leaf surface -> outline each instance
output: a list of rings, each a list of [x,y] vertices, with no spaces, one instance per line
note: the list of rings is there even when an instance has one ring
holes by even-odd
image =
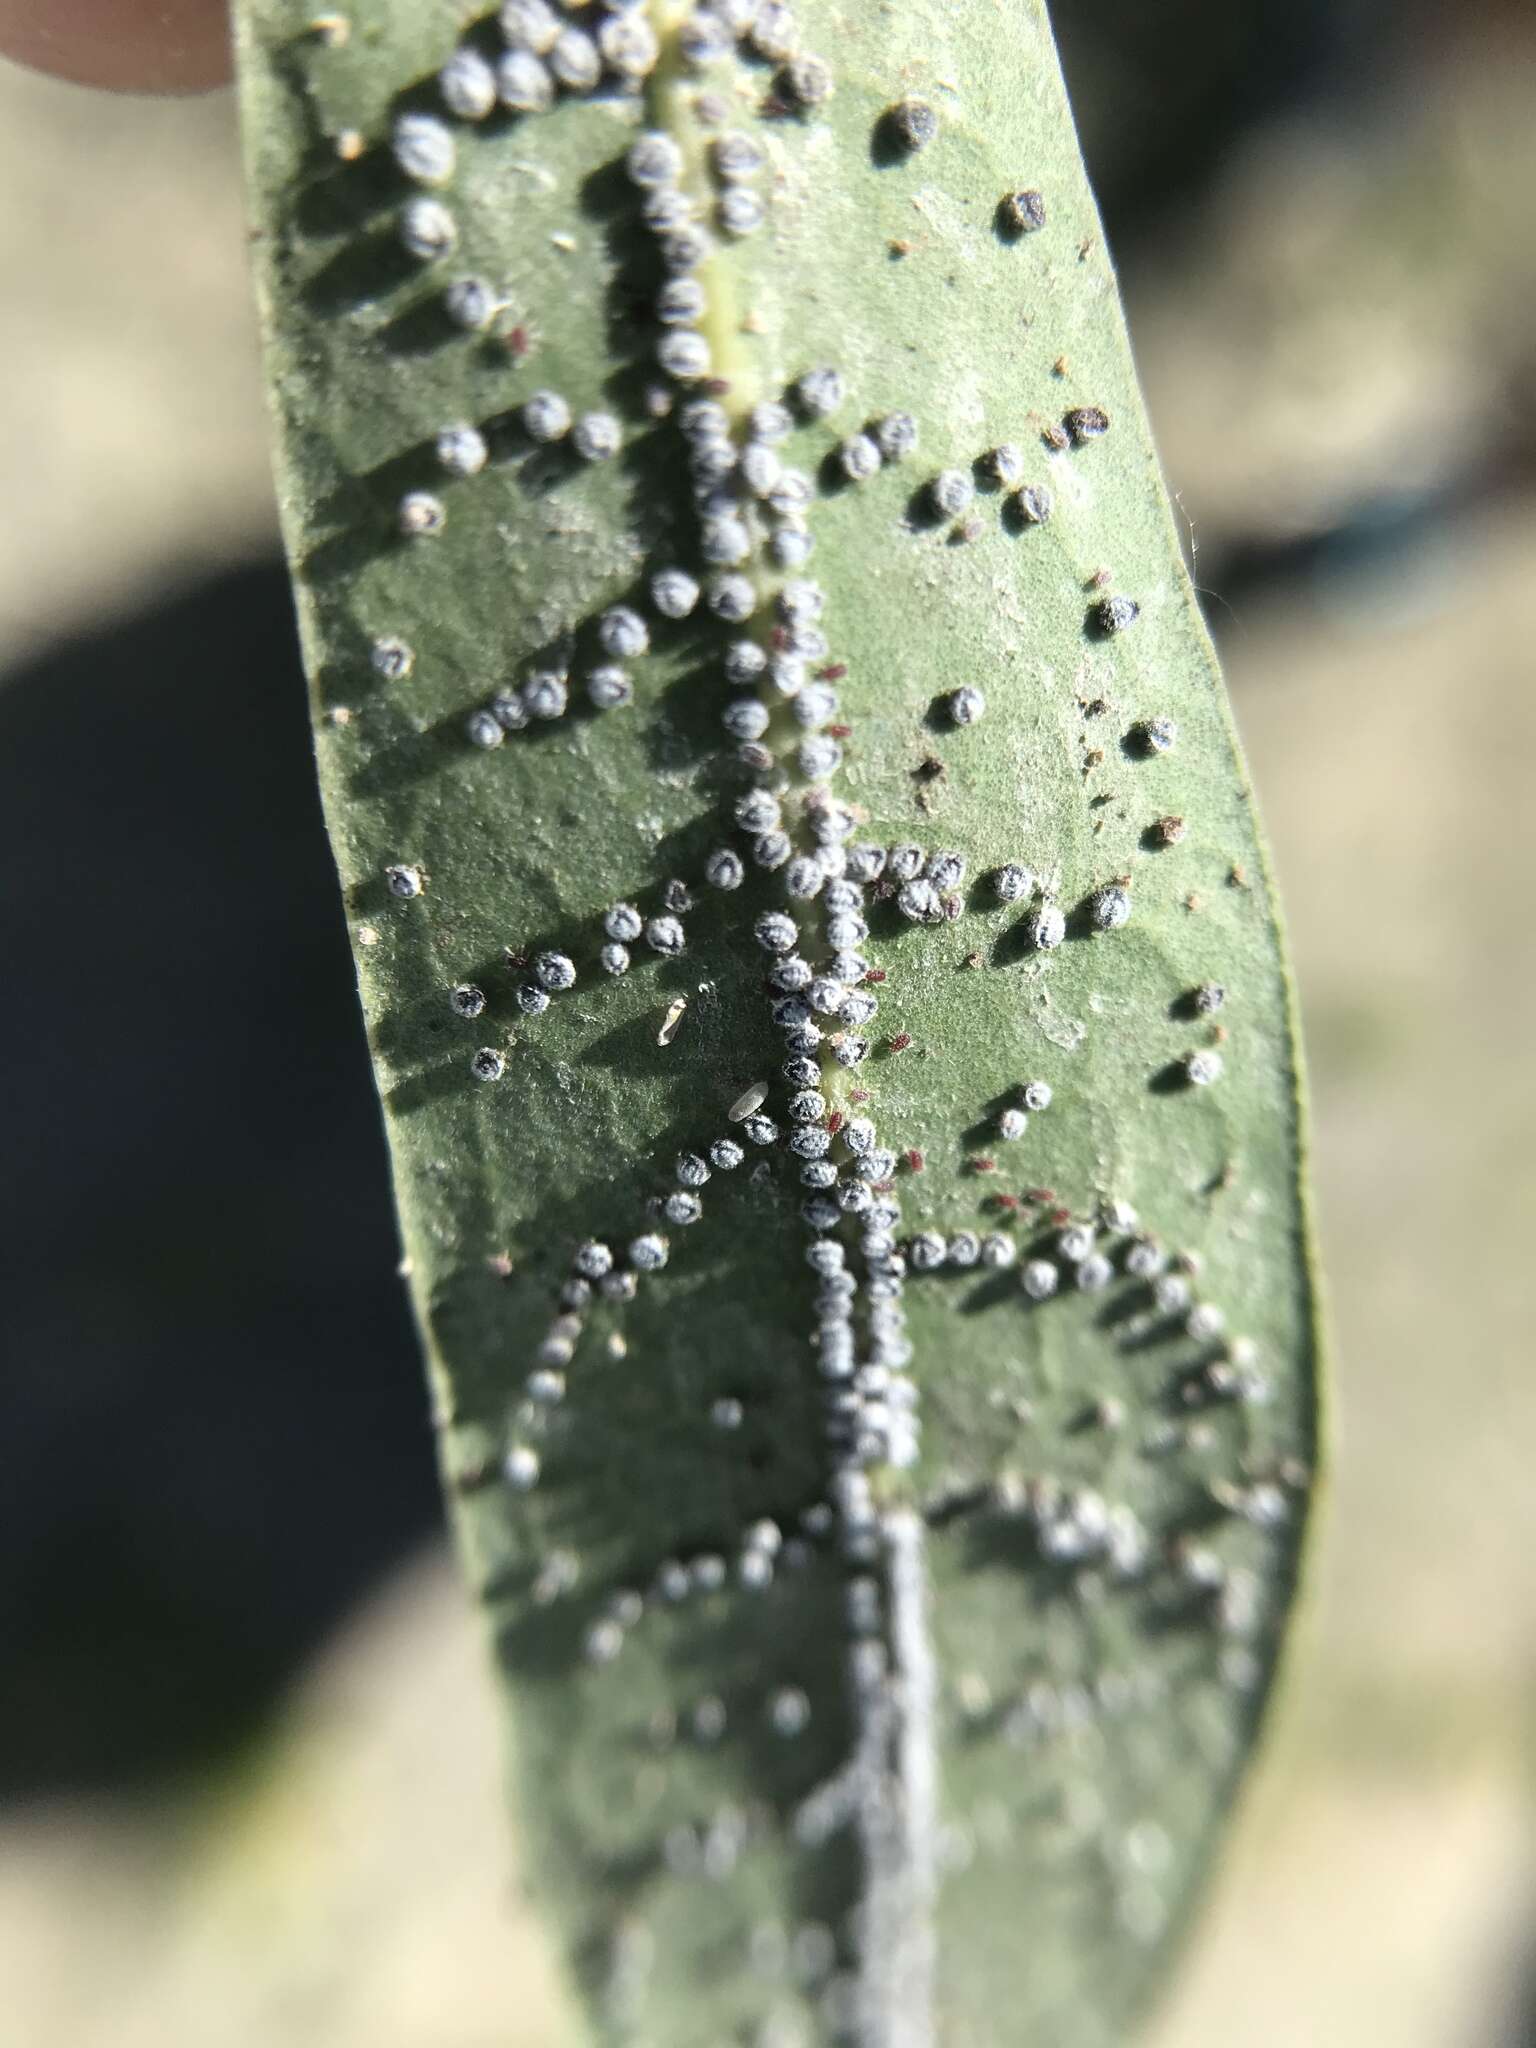
[[[562,90],[547,112],[450,119],[437,73],[456,51],[461,105],[507,53],[494,15],[382,0],[327,29],[297,0],[239,0],[242,91],[283,506],[313,691],[320,774],[353,936],[456,1524],[508,1702],[525,1865],[568,1950],[599,2038],[690,2048],[850,2039],[867,2048],[1122,2042],[1207,1862],[1270,1685],[1315,1466],[1314,1334],[1288,988],[1245,774],[1172,526],[1045,18],[1036,0],[800,5],[797,66],[737,45],[690,65],[690,9],[650,5],[660,58],[639,89]],[[677,191],[711,239],[700,266],[670,271],[625,162],[642,133],[677,145]],[[665,277],[698,282],[702,385],[657,366]],[[426,200],[447,209],[454,246],[424,259],[404,244]],[[672,567],[705,588],[688,617],[658,611],[651,578]],[[793,968],[770,988],[764,914],[792,917]],[[770,664],[755,683],[728,680],[728,648],[749,640]],[[644,621],[645,651],[613,655],[619,605]],[[589,679],[618,665],[632,699],[598,709]],[[722,137],[747,137],[762,166],[735,183]],[[841,393],[824,414],[798,379],[830,367]],[[730,573],[750,579],[751,618],[722,619]],[[643,934],[614,941],[604,915],[626,904]],[[689,426],[700,398],[724,409],[724,434]],[[794,392],[789,434],[758,413]]]

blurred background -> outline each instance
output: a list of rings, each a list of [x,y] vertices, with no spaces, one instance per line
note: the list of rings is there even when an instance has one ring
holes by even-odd
[[[230,102],[112,101],[0,69],[0,468],[0,941],[6,1129],[0,1343],[0,2033],[35,2048],[552,2048],[549,1965],[518,1905],[477,1641],[448,1564],[339,907],[311,791],[304,703],[270,501]],[[1511,0],[1058,0],[1056,19],[1165,461],[1248,746],[1288,910],[1313,1075],[1316,1170],[1343,1423],[1309,1637],[1210,1914],[1164,2008],[1155,2048],[1525,2048],[1536,2041],[1536,1377],[1520,1335],[1536,1240],[1536,954],[1526,896],[1536,865],[1536,12]]]

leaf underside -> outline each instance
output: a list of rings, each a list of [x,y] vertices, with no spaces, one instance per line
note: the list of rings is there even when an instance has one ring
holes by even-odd
[[[549,111],[449,120],[436,76],[456,47],[503,55],[495,15],[389,0],[316,24],[310,0],[243,0],[237,9],[259,282],[323,791],[346,898],[461,1550],[494,1629],[530,1884],[558,1927],[598,2038],[685,2048],[851,2040],[866,2048],[1122,2042],[1208,1859],[1269,1687],[1315,1465],[1314,1346],[1289,995],[1248,790],[1155,465],[1104,248],[1039,0],[804,0],[799,40],[827,69],[792,72],[743,43],[690,70],[687,7],[649,6],[661,58],[639,86],[562,91]],[[702,550],[731,505],[698,505],[683,407],[712,395],[739,454],[756,407],[830,365],[844,398],[767,448],[811,490],[738,501],[758,609],[746,624],[657,613],[648,579],[674,565],[711,587]],[[642,130],[680,145],[679,189],[709,224],[725,192],[712,139],[744,133],[761,147],[762,226],[715,242],[697,277],[713,382],[687,387],[656,367],[662,257],[625,159]],[[865,963],[878,1015],[810,1010],[834,1188],[805,1186],[782,1025],[755,923],[783,911],[818,976]],[[591,704],[603,613],[624,604],[647,623],[628,704]],[[623,446],[605,460],[532,436],[538,392],[617,422]],[[899,852],[875,880],[793,897],[807,855],[857,878],[905,846],[964,859],[903,900]],[[417,112],[449,121],[455,160],[439,186],[412,185],[390,139]],[[681,916],[681,955],[631,941],[628,972],[604,972],[605,911]],[[842,444],[898,411],[916,422],[917,448],[852,482]],[[454,248],[422,260],[401,243],[403,209],[426,195],[452,214]],[[779,795],[792,868],[735,818],[753,788]],[[780,656],[776,683],[732,686],[724,649],[745,638]],[[445,471],[438,436],[462,422],[484,443],[478,474]],[[771,720],[746,753],[721,714],[756,694]],[[797,579],[825,594],[819,621],[774,606]],[[536,1015],[538,975],[553,952],[576,969]],[[951,470],[978,488],[941,514],[932,479]],[[786,525],[815,544],[804,568],[775,563]],[[705,879],[717,849],[740,857],[741,887]],[[572,1258],[608,1246],[614,1271],[584,1282]],[[979,688],[985,714],[957,724],[950,693]],[[845,1279],[812,1270],[813,1245],[838,1245]],[[1003,443],[1021,453],[1000,484],[980,459]],[[1026,868],[1026,893],[1000,901],[995,870]],[[1039,947],[1037,913],[1056,906],[1066,937]],[[1005,1136],[1031,1081],[1051,1096]],[[774,1136],[739,1112],[757,1083]]]

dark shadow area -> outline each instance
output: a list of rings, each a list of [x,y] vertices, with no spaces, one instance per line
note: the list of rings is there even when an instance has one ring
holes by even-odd
[[[284,574],[276,563],[223,575],[142,615],[64,643],[0,685],[0,812],[5,876],[7,1147],[0,1508],[0,1797],[129,1785],[203,1760],[253,1731],[288,1679],[355,1601],[439,1520],[427,1409],[401,1284],[383,1154],[334,874],[320,822],[301,677]]]

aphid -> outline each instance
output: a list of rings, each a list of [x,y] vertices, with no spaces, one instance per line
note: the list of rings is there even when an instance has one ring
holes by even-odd
[[[683,925],[677,917],[670,915],[658,915],[647,920],[644,930],[645,944],[663,957],[676,957],[685,950],[686,940]]]
[[[690,326],[703,317],[707,304],[706,294],[697,280],[687,277],[677,277],[666,280],[658,291],[653,310],[658,321],[668,326]]]
[[[940,922],[945,914],[941,891],[933,881],[924,875],[902,884],[897,896],[897,909],[909,920],[930,923]]]
[[[1098,1292],[1108,1285],[1113,1276],[1113,1268],[1108,1258],[1097,1252],[1091,1252],[1077,1263],[1074,1277],[1077,1288],[1084,1292]]]
[[[907,154],[914,154],[926,147],[935,139],[939,126],[938,115],[930,103],[909,96],[889,107],[881,118],[881,126],[892,145]]]
[[[740,1427],[744,1418],[743,1404],[737,1399],[727,1397],[715,1400],[710,1409],[710,1420],[714,1426],[723,1430],[734,1430]]]
[[[1128,629],[1140,616],[1140,607],[1133,599],[1122,595],[1107,595],[1089,607],[1089,619],[1094,628],[1102,635],[1112,636]]]
[[[462,44],[449,58],[438,74],[439,89],[445,106],[449,112],[459,119],[478,121],[487,117],[497,104],[496,74],[477,50]]]
[[[840,743],[826,735],[815,735],[802,741],[797,750],[797,766],[802,778],[813,781],[827,778],[835,773],[842,761],[843,753]]]
[[[626,943],[631,942],[639,937],[643,928],[643,921],[640,913],[634,906],[623,902],[612,905],[603,915],[603,928],[610,938]]]
[[[778,527],[771,535],[768,544],[768,551],[773,564],[782,569],[801,568],[809,559],[814,549],[814,543],[809,530],[801,526],[785,524]]]
[[[617,419],[609,413],[591,410],[576,419],[571,435],[572,445],[583,461],[598,462],[615,457],[622,445],[622,430]]]
[[[471,744],[489,751],[503,744],[505,733],[504,727],[494,711],[482,708],[472,713],[466,721],[465,730]]]
[[[945,700],[945,708],[952,723],[957,727],[966,727],[978,722],[985,712],[986,704],[984,693],[974,685],[963,685],[950,693]]]
[[[540,55],[545,54],[553,45],[560,32],[560,19],[547,0],[503,0],[498,17],[500,31],[504,41],[510,48],[531,50]]]
[[[1183,1275],[1175,1273],[1162,1273],[1156,1277],[1153,1287],[1154,1304],[1159,1313],[1166,1315],[1183,1315],[1191,1304],[1191,1289],[1188,1281]]]
[[[535,977],[543,988],[552,992],[563,991],[573,986],[576,979],[576,969],[568,955],[551,950],[539,953],[534,959],[533,970]]]
[[[446,287],[443,297],[444,312],[453,324],[468,332],[481,332],[490,326],[500,308],[501,302],[498,295],[486,281],[477,277],[466,277],[452,282]]]
[[[1046,208],[1043,196],[1038,190],[1028,188],[1006,194],[999,204],[999,223],[1005,233],[1015,236],[1033,232],[1044,226],[1046,218]]]
[[[999,901],[1006,903],[1018,901],[1032,892],[1035,885],[1033,874],[1026,867],[1013,863],[1008,863],[994,871],[991,878],[994,891]]]
[[[667,1197],[663,1204],[663,1214],[670,1223],[680,1227],[685,1227],[699,1220],[703,1213],[702,1204],[696,1195],[687,1191],[677,1191]]]
[[[1002,1269],[1012,1265],[1017,1255],[1017,1247],[1013,1239],[1002,1233],[994,1232],[983,1236],[980,1242],[981,1263],[992,1269]]]
[[[526,728],[530,715],[528,707],[519,691],[501,690],[492,698],[490,708],[498,723],[508,732],[520,731]]]
[[[997,1117],[997,1129],[999,1137],[1005,1140],[1014,1141],[1022,1138],[1027,1130],[1028,1118],[1023,1110],[1008,1106]]]
[[[774,1144],[778,1137],[778,1127],[771,1117],[760,1114],[753,1114],[742,1120],[742,1130],[752,1143],[764,1147]]]
[[[743,574],[730,572],[712,577],[706,600],[712,613],[728,624],[742,624],[751,617],[757,607],[757,595],[750,578]]]
[[[735,685],[744,686],[755,682],[765,671],[768,657],[764,649],[753,641],[739,640],[729,644],[725,652],[723,664],[727,679]]]
[[[531,395],[522,408],[521,415],[524,428],[530,439],[542,444],[555,442],[568,434],[572,424],[571,408],[563,396],[553,391],[541,390]]]
[[[1178,730],[1175,721],[1164,715],[1158,715],[1140,722],[1134,729],[1134,735],[1144,752],[1160,755],[1169,751],[1177,744]]]
[[[667,1264],[669,1248],[666,1238],[658,1233],[645,1233],[632,1240],[628,1248],[628,1254],[631,1265],[639,1272],[657,1272]]]
[[[409,899],[419,896],[425,888],[425,881],[420,869],[413,865],[388,865],[384,870],[386,886],[391,895],[400,899]]]
[[[1099,889],[1090,897],[1088,907],[1090,920],[1096,931],[1107,932],[1122,927],[1131,917],[1132,904],[1129,890],[1121,884],[1109,884]]]
[[[947,1250],[946,1239],[936,1231],[926,1230],[916,1234],[910,1241],[908,1247],[908,1258],[913,1269],[917,1271],[935,1271],[943,1264]]]
[[[1108,432],[1110,424],[1109,416],[1102,407],[1089,405],[1072,408],[1063,415],[1062,423],[1074,444],[1081,445]]]
[[[1052,1261],[1037,1258],[1027,1261],[1021,1270],[1020,1283],[1023,1291],[1031,1300],[1040,1301],[1048,1299],[1057,1292],[1060,1280],[1059,1270]]]
[[[441,201],[423,195],[411,198],[401,210],[397,226],[400,243],[407,253],[421,262],[433,261],[451,252],[457,244],[458,230],[453,215]]]
[[[568,705],[568,689],[565,677],[555,671],[537,671],[521,685],[520,697],[530,716],[543,720],[553,720],[564,715]]]
[[[597,43],[603,61],[613,73],[629,84],[640,84],[656,66],[660,52],[656,32],[640,14],[630,12],[602,22],[597,29]]]
[[[470,424],[457,424],[440,430],[435,445],[437,458],[441,467],[451,475],[465,477],[476,474],[484,468],[488,457],[487,443],[479,431]]]
[[[655,609],[669,619],[679,620],[690,615],[697,606],[701,593],[699,583],[682,568],[665,568],[654,573],[650,580],[650,596]]]
[[[1053,507],[1052,495],[1044,486],[1030,485],[1021,488],[1015,495],[1013,501],[1020,519],[1027,524],[1044,524],[1049,520]]]
[[[712,887],[723,890],[733,890],[741,886],[745,876],[744,864],[735,852],[724,847],[709,854],[704,865],[705,881]]]
[[[758,944],[766,951],[776,955],[789,954],[794,948],[798,939],[798,932],[794,919],[780,912],[769,911],[760,915],[754,923],[753,932]]]
[[[1206,1015],[1214,1014],[1224,1006],[1226,992],[1224,986],[1208,981],[1198,986],[1193,992],[1192,997],[1193,1005],[1198,1013]]]
[[[514,1445],[505,1454],[502,1469],[506,1483],[515,1491],[528,1491],[535,1486],[540,1475],[540,1461],[536,1452],[526,1445]]]
[[[515,997],[519,1008],[525,1015],[534,1016],[542,1015],[550,1007],[550,995],[535,982],[526,982],[519,985]]]
[[[855,483],[865,481],[876,475],[882,467],[882,454],[878,443],[868,434],[858,433],[845,438],[838,450],[838,464],[847,480]]]
[[[763,225],[765,214],[763,202],[757,193],[744,186],[729,187],[721,196],[716,207],[716,218],[721,228],[729,235],[739,238],[755,232]]]
[[[808,963],[798,954],[790,954],[775,960],[768,976],[769,983],[778,992],[784,994],[797,994],[806,992],[813,984],[813,973]]]
[[[1186,1078],[1191,1085],[1206,1086],[1220,1078],[1224,1064],[1221,1054],[1213,1050],[1196,1050],[1185,1054],[1183,1062]]]
[[[687,328],[673,328],[662,336],[656,347],[656,359],[666,373],[679,381],[695,381],[710,374],[711,355],[708,343],[701,334]]]
[[[756,54],[772,62],[785,63],[797,52],[799,33],[792,8],[780,0],[760,0],[745,27],[750,46]]]
[[[982,466],[989,477],[1005,488],[1018,484],[1023,474],[1023,452],[1016,443],[1002,443],[991,449],[981,458]]]
[[[608,1273],[600,1283],[603,1297],[608,1300],[625,1301],[634,1299],[637,1291],[636,1275],[627,1271]]]
[[[745,561],[751,556],[753,544],[749,529],[739,517],[727,515],[716,518],[707,518],[701,524],[699,535],[700,552],[704,560],[714,566],[730,567]]]
[[[754,864],[768,871],[773,871],[783,866],[791,856],[791,843],[787,835],[782,832],[772,832],[763,835],[755,841],[752,849]],[[745,700],[753,703],[757,700]]]
[[[813,856],[801,856],[791,860],[785,874],[785,888],[790,896],[799,899],[813,899],[822,888],[826,879],[824,866]]]
[[[797,1123],[817,1123],[827,1114],[827,1105],[824,1097],[813,1088],[795,1092],[790,1098],[788,1107],[791,1120]]]
[[[974,498],[974,481],[968,473],[955,467],[940,472],[929,482],[928,493],[931,505],[938,515],[945,518],[955,518],[965,511]]]
[[[562,30],[548,54],[547,61],[549,70],[560,85],[573,92],[589,92],[598,85],[602,72],[602,60],[596,42],[586,31],[572,26]]]
[[[608,942],[599,951],[599,963],[605,972],[617,976],[627,972],[631,964],[631,956],[627,947],[616,942]]]
[[[736,800],[733,812],[737,825],[748,833],[759,834],[776,829],[782,823],[782,809],[779,799],[771,791],[758,789],[747,792]]]
[[[713,1166],[720,1171],[733,1171],[742,1164],[745,1156],[742,1148],[732,1139],[722,1138],[713,1142],[710,1147],[710,1159]]]
[[[696,269],[712,254],[713,244],[709,235],[700,226],[684,224],[661,237],[659,247],[663,262],[670,271],[683,274]]]
[[[512,49],[499,58],[496,69],[498,95],[502,105],[509,112],[521,114],[539,113],[552,107],[555,96],[555,81],[541,59],[528,49]]]
[[[445,185],[453,176],[457,159],[456,144],[451,130],[438,117],[422,113],[405,113],[397,118],[392,133],[392,154],[400,170],[415,182],[426,185]]]
[[[886,870],[890,879],[897,882],[905,882],[920,874],[924,863],[924,854],[920,847],[910,843],[899,843],[890,847],[887,859]]]
[[[626,670],[616,665],[599,665],[588,674],[586,685],[588,697],[595,707],[601,710],[616,708],[629,703],[633,697],[633,684]]]
[[[674,999],[667,1009],[657,1035],[657,1044],[664,1047],[670,1045],[676,1037],[687,1009],[687,997],[679,997]]]
[[[791,395],[802,414],[810,419],[827,417],[844,402],[845,390],[842,374],[834,367],[822,366],[803,373],[791,387]]]
[[[820,57],[808,52],[793,57],[778,75],[779,89],[788,100],[802,107],[810,107],[822,104],[833,94],[835,82],[831,67]]]
[[[1037,950],[1048,951],[1059,947],[1066,935],[1066,920],[1060,909],[1052,904],[1043,904],[1025,921],[1024,928],[1027,939]]]
[[[649,628],[640,614],[629,606],[609,607],[598,620],[598,638],[605,652],[618,659],[635,659],[648,653],[650,645]]]
[[[945,850],[936,850],[928,855],[923,873],[940,889],[947,891],[958,887],[963,878],[965,866],[964,856],[960,852]]]
[[[484,1012],[487,1002],[484,992],[475,985],[466,984],[455,987],[450,994],[450,1006],[457,1016],[467,1019],[475,1019]]]
[[[446,509],[440,499],[430,492],[414,491],[405,494],[399,501],[396,518],[399,532],[403,537],[414,538],[435,535],[442,531],[446,523]]]
[[[678,29],[678,47],[684,61],[696,69],[702,69],[730,55],[731,38],[724,22],[716,14],[702,9],[683,20]]]
[[[499,1050],[492,1048],[481,1048],[473,1054],[470,1062],[471,1072],[478,1081],[487,1082],[499,1080],[505,1072],[505,1058]]]

